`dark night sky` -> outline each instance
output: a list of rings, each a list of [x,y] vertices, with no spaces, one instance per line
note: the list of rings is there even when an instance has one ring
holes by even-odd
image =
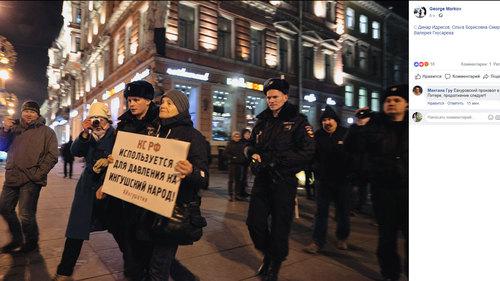
[[[41,104],[47,98],[47,88],[46,67],[48,64],[48,49],[57,36],[62,25],[62,1],[0,1],[0,35],[4,36],[12,43],[17,54],[17,62],[14,68],[14,72],[11,79],[7,81],[6,89],[16,94],[21,102],[27,99],[33,99]]]
[[[27,99],[33,99],[41,104],[47,97],[47,88],[46,67],[48,63],[47,51],[53,42],[57,37],[63,22],[61,14],[62,6],[62,1],[0,1],[0,35],[4,36],[13,44],[18,56],[17,62],[14,68],[13,78],[7,81],[7,90],[16,94],[19,98],[21,102]],[[408,1],[375,1],[388,8],[392,6],[395,13],[407,19],[408,17]]]
[[[387,8],[393,7],[392,10],[395,13],[405,19],[408,20],[408,16],[409,2],[407,1],[374,1],[381,5]]]

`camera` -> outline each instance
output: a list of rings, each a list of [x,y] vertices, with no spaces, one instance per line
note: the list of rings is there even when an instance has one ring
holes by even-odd
[[[371,117],[372,111],[369,109],[365,109],[363,110],[362,110],[358,112],[357,112],[355,116],[359,119],[363,119],[366,118]]]
[[[100,119],[97,117],[93,117],[89,120],[91,120],[91,123],[92,127],[96,128],[100,126]]]

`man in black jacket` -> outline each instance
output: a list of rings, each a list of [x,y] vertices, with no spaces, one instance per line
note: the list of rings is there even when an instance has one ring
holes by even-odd
[[[237,200],[242,201],[244,200],[243,171],[245,167],[247,160],[244,154],[244,148],[246,143],[241,140],[241,136],[240,132],[236,131],[232,133],[231,140],[228,144],[224,152],[224,154],[229,164],[229,172],[228,189],[229,201]]]
[[[365,206],[368,196],[368,186],[369,184],[367,176],[367,169],[366,152],[363,146],[362,134],[359,132],[363,130],[363,126],[369,122],[372,112],[367,108],[364,108],[356,110],[356,123],[351,125],[345,140],[345,147],[350,156],[350,167],[351,173],[350,177],[352,186],[356,187],[357,191],[355,196],[356,201],[353,206],[355,211],[359,213],[363,212],[363,207]]]
[[[320,118],[323,127],[315,132],[316,148],[314,166],[314,171],[318,180],[316,201],[317,207],[314,226],[313,237],[314,242],[304,249],[307,252],[315,254],[323,248],[326,242],[329,208],[330,203],[333,199],[336,210],[337,228],[336,232],[337,242],[337,247],[343,250],[347,250],[347,241],[350,231],[350,219],[349,215],[350,195],[350,187],[347,182],[348,162],[347,154],[345,151],[343,142],[346,134],[346,129],[340,126],[340,121],[335,112],[330,106],[326,106]]]
[[[70,136],[70,140],[66,143],[62,145],[61,150],[61,155],[63,159],[64,163],[64,178],[68,177],[68,175],[70,179],[72,178],[74,157],[71,152],[70,149],[73,142],[72,138]],[[69,172],[68,169],[68,165],[69,167]]]
[[[257,274],[269,281],[277,280],[281,263],[288,256],[288,238],[292,222],[295,198],[297,190],[297,182],[296,173],[302,170],[311,160],[314,154],[314,133],[305,116],[298,112],[298,108],[288,102],[288,95],[289,83],[282,79],[268,79],[264,84],[264,90],[267,100],[268,108],[257,116],[258,120],[253,130],[249,145],[246,149],[247,156],[251,156],[253,171],[256,175],[246,222],[255,247],[264,254],[264,261]],[[268,216],[271,216],[271,226],[268,225]]]
[[[408,85],[399,85],[388,88],[384,94],[383,114],[372,115],[370,121],[361,129],[363,144],[368,154],[369,172],[368,176],[372,186],[372,201],[379,229],[379,237],[377,253],[382,274],[385,280],[399,280],[401,272],[401,264],[397,249],[398,230],[401,230],[406,242],[406,257],[408,253],[408,189],[409,185],[408,176]],[[405,270],[408,271],[407,256]]]

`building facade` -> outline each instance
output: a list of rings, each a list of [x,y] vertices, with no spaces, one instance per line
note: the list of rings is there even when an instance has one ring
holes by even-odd
[[[355,67],[345,71],[345,59],[351,59],[342,54],[347,41],[359,42],[346,29],[346,10],[352,2],[336,1],[74,1],[62,4],[65,24],[58,39],[51,50],[54,59],[48,69],[49,82],[52,77],[54,83],[49,83],[49,108],[53,109],[49,120],[64,128],[65,138],[78,135],[90,104],[95,101],[104,101],[110,106],[113,122],[127,109],[122,90],[128,82],[143,79],[152,83],[158,95],[170,89],[177,89],[188,95],[193,123],[214,146],[225,144],[233,131],[253,127],[256,115],[267,107],[261,85],[267,78],[284,76],[291,84],[290,102],[300,105],[302,111],[317,129],[321,109],[327,104],[334,106],[342,116],[342,122],[346,123],[356,107],[363,104],[349,104],[346,98],[357,99],[346,95],[345,85],[352,81],[380,92],[384,75],[382,69],[382,39],[369,43],[368,50],[377,50],[380,71],[374,77],[355,73]],[[373,4],[381,11],[372,12],[382,28],[384,7]],[[374,9],[356,4],[355,8]]]

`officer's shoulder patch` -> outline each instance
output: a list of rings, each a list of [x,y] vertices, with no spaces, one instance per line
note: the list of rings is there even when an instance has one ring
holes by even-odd
[[[310,138],[314,138],[314,132],[312,126],[308,125],[306,125],[305,128],[307,134]]]

